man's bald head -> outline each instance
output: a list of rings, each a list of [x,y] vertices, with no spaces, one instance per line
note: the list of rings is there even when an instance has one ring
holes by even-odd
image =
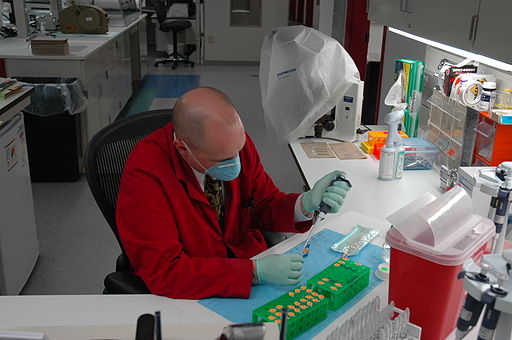
[[[173,112],[173,118],[176,134],[181,138],[186,141],[189,146],[197,148],[203,149],[206,143],[206,132],[209,125],[213,122],[219,121],[224,124],[229,125],[236,123],[236,112],[231,101],[227,95],[217,89],[206,87],[201,87],[192,90],[186,93],[179,98],[175,104]]]
[[[175,128],[176,139],[184,141],[188,147],[201,156],[214,157],[210,160],[220,160],[232,157],[242,148],[245,142],[245,134],[243,125],[238,114],[229,97],[219,90],[207,87],[201,87],[192,90],[186,93],[179,98],[174,107],[173,116],[173,120]]]

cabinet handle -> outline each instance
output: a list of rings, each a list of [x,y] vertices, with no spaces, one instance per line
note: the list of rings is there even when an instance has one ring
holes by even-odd
[[[409,0],[401,0],[400,5],[400,10],[403,12],[408,13],[412,13],[409,8]]]
[[[478,23],[478,15],[473,15],[471,20],[471,24],[470,28],[469,37],[468,39],[472,41],[473,40],[476,38],[476,30]]]
[[[109,77],[108,70],[105,70],[105,78],[108,79],[109,79]]]

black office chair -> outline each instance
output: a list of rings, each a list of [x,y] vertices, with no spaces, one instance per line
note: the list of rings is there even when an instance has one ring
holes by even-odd
[[[150,111],[126,117],[109,125],[97,133],[88,144],[85,157],[85,172],[90,189],[100,209],[111,228],[118,242],[122,252],[116,262],[116,272],[108,274],[104,281],[104,294],[146,294],[150,292],[142,280],[132,273],[133,269],[125,253],[118,234],[115,218],[116,212],[116,204],[121,177],[128,156],[135,145],[142,139],[155,130],[164,126],[172,120],[172,109],[167,109]]]
[[[172,63],[172,69],[176,69],[178,63],[183,63],[194,67],[194,62],[189,60],[188,56],[178,53],[178,32],[184,31],[192,26],[191,22],[187,20],[180,20],[166,21],[167,15],[167,8],[166,3],[161,0],[148,0],[148,2],[152,4],[155,9],[158,21],[159,21],[159,29],[163,32],[167,33],[172,31],[173,41],[173,52],[165,57],[155,62],[154,66],[156,67],[160,64]],[[195,4],[191,1],[176,0],[174,1],[170,1],[170,3],[174,2],[187,3],[188,7],[189,17],[192,11],[195,16]]]

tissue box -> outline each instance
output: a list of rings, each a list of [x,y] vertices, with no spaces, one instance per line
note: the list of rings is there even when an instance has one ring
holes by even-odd
[[[404,170],[427,170],[432,168],[437,156],[438,151],[439,151],[437,147],[426,139],[424,138],[404,138],[402,140],[404,144],[405,149],[404,160]]]

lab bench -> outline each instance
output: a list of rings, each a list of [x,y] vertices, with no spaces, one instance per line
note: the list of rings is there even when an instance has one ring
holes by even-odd
[[[318,142],[337,143],[337,140],[309,138],[292,141],[289,146],[299,169],[307,186],[311,188],[317,180],[326,174],[335,170],[345,171],[347,177],[353,185],[342,207],[343,211],[353,211],[382,220],[408,203],[418,198],[425,192],[430,192],[436,196],[440,196],[442,192],[439,185],[439,172],[435,170],[425,170],[405,171],[402,180],[384,181],[377,179],[379,165],[379,161],[368,154],[368,159],[341,160],[337,158],[308,158],[301,146],[301,142]],[[361,141],[367,138],[360,136]]]
[[[81,115],[81,150],[85,151],[88,141],[100,130],[115,120],[128,101],[133,92],[132,82],[140,81],[145,73],[144,61],[147,56],[145,15],[141,15],[127,27],[110,27],[108,34],[57,34],[58,37],[67,38],[70,49],[70,54],[66,56],[44,56],[32,54],[29,43],[23,39],[11,38],[2,40],[0,47],[0,59],[5,59],[6,72],[8,77],[56,77],[79,78],[88,100],[87,111]],[[139,46],[137,53],[133,53],[133,46]]]

